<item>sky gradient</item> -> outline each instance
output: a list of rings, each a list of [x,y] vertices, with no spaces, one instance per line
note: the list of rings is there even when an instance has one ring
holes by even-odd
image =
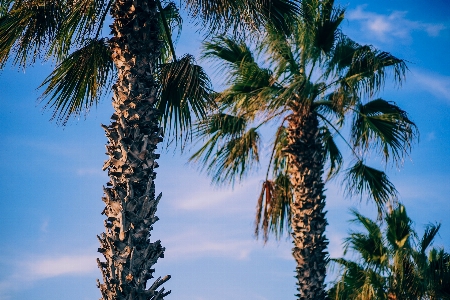
[[[51,71],[51,64],[38,64],[23,72],[10,65],[6,66],[0,75],[0,135],[2,143],[0,150],[1,173],[0,180],[0,299],[69,300],[99,299],[100,295],[94,280],[101,277],[95,261],[98,245],[96,234],[103,232],[102,187],[108,180],[106,173],[101,171],[104,160],[106,139],[100,124],[108,124],[112,112],[110,98],[106,97],[85,119],[73,120],[63,128],[48,120],[52,117],[37,101],[41,91],[35,90]],[[152,232],[152,239],[160,239],[166,250],[165,257],[155,265],[157,276],[172,275],[172,279],[164,285],[173,292],[167,299],[188,300],[262,300],[295,299],[294,261],[290,255],[291,241],[285,238],[265,244],[253,238],[253,221],[257,197],[265,169],[261,168],[232,190],[212,187],[208,178],[186,163],[188,155],[181,155],[170,148],[162,150],[155,189],[163,194],[157,214],[160,219]],[[400,193],[400,199],[405,205],[419,233],[428,222],[442,222],[442,228],[435,244],[450,250],[450,58],[450,5],[445,0],[417,1],[357,1],[341,2],[347,9],[342,31],[360,43],[367,43],[408,61],[409,70],[406,81],[400,89],[392,86],[388,79],[385,90],[380,96],[387,100],[395,101],[416,123],[420,132],[420,142],[414,146],[402,169],[387,168],[388,174]],[[326,185],[329,249],[332,258],[342,255],[342,242],[349,229],[350,208],[355,207],[372,218],[376,217],[376,208],[364,200],[344,198],[342,189],[335,181]],[[190,53],[198,57],[201,38],[186,21],[177,49],[178,53]]]

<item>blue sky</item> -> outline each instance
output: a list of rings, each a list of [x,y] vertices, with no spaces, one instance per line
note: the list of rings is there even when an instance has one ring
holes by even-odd
[[[1,171],[0,180],[0,299],[72,300],[97,299],[101,296],[95,285],[95,279],[100,277],[95,261],[98,244],[95,236],[103,231],[102,185],[107,182],[107,175],[100,170],[106,157],[104,147],[106,140],[100,123],[107,124],[112,111],[109,98],[105,98],[85,119],[75,120],[63,128],[49,121],[50,115],[37,102],[40,92],[36,89],[51,70],[51,65],[39,64],[23,72],[7,65],[0,75],[0,135],[2,143],[0,150]],[[156,187],[163,195],[157,214],[161,220],[155,224],[152,238],[161,240],[167,255],[156,264],[157,275],[171,274],[172,278],[165,286],[173,292],[167,299],[190,300],[270,300],[295,298],[294,262],[290,255],[291,242],[284,239],[263,244],[253,238],[253,219],[258,191],[264,169],[253,174],[232,190],[211,187],[208,178],[186,163],[187,158],[170,149],[161,151]],[[394,168],[387,170],[419,231],[429,222],[442,222],[441,233],[435,244],[450,249],[450,113],[450,5],[445,0],[419,1],[352,1],[343,3],[347,8],[347,19],[343,27],[344,32],[360,43],[368,43],[409,61],[406,83],[399,90],[388,83],[382,97],[394,101],[407,111],[419,127],[420,140],[400,171]],[[332,182],[327,185],[328,235],[331,257],[342,255],[342,241],[348,231],[349,207],[356,207],[371,217],[376,217],[374,206],[354,199],[345,199],[338,184]],[[176,50],[198,55],[200,37],[186,24]]]

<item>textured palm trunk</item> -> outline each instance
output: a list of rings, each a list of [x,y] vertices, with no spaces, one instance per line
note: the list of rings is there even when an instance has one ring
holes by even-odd
[[[323,147],[321,143],[317,117],[314,113],[310,112],[308,108],[304,108],[291,115],[289,119],[288,138],[288,146],[286,150],[288,154],[291,181],[294,191],[294,202],[291,209],[292,215],[291,219],[293,242],[293,255],[297,263],[296,272],[298,291],[298,299],[318,300],[327,299],[324,282],[326,270],[327,253],[326,248],[328,243],[324,233],[327,223],[324,210],[325,201],[324,190],[324,185],[322,177],[324,165]]]
[[[103,283],[98,282],[103,300],[133,300],[162,299],[170,293],[159,287],[171,277],[158,278],[147,288],[147,281],[153,277],[153,266],[165,252],[159,241],[152,242],[149,237],[152,226],[158,219],[155,214],[160,195],[155,198],[154,169],[158,166],[156,159],[160,156],[154,152],[161,139],[161,131],[158,125],[157,113],[154,107],[157,89],[153,76],[159,55],[160,43],[158,36],[158,18],[156,4],[151,0],[116,0],[111,9],[114,20],[112,27],[113,38],[110,43],[114,62],[118,70],[118,78],[113,87],[113,106],[115,111],[111,118],[113,122],[108,126],[104,126],[108,140],[107,153],[109,157],[104,166],[110,178],[102,198],[106,205],[103,213],[108,218],[104,221],[106,231],[98,237],[101,245],[100,250],[107,262],[97,261],[103,276]]]

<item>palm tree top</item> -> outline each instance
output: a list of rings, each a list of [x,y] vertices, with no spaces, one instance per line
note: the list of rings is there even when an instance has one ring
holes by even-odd
[[[203,59],[209,60],[222,76],[225,89],[213,95],[219,107],[210,113],[208,118],[198,123],[196,134],[199,141],[204,141],[204,145],[192,155],[191,161],[200,162],[201,168],[208,173],[216,184],[236,183],[260,164],[262,129],[265,125],[277,127],[273,132],[267,174],[262,186],[260,202],[266,206],[268,217],[272,207],[282,207],[276,201],[287,204],[290,200],[281,200],[281,195],[290,196],[289,187],[281,184],[288,173],[289,167],[286,160],[286,130],[289,126],[290,116],[306,111],[312,112],[319,121],[321,138],[327,164],[326,174],[329,180],[339,173],[343,174],[347,195],[364,195],[375,200],[381,214],[385,204],[396,199],[397,191],[384,172],[367,165],[371,152],[381,156],[386,166],[392,163],[397,166],[401,166],[418,134],[417,128],[406,112],[393,102],[379,97],[390,74],[394,83],[401,85],[407,69],[405,61],[370,45],[362,45],[352,40],[341,31],[340,26],[345,16],[345,9],[334,6],[334,1],[302,1],[299,14],[290,24],[289,32],[279,32],[269,25],[259,39],[221,35],[211,38],[204,43]],[[336,139],[341,139],[351,152],[351,164],[342,170],[344,157]],[[279,228],[279,218],[275,217],[271,225]],[[350,127],[349,138],[344,138],[344,132]],[[284,215],[277,210],[274,216]]]

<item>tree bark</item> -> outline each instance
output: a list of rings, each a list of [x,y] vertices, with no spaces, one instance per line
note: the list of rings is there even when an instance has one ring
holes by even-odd
[[[324,166],[324,150],[320,138],[317,116],[306,107],[295,111],[289,118],[288,139],[288,146],[286,150],[288,154],[291,183],[294,190],[294,202],[291,208],[291,219],[292,233],[294,246],[292,252],[297,263],[296,270],[298,300],[318,300],[327,299],[324,281],[326,272],[327,254],[326,249],[328,242],[324,234],[327,223],[324,210],[325,203],[324,186],[322,177]]]
[[[104,190],[103,202],[107,205],[102,213],[106,215],[105,232],[98,236],[101,246],[99,250],[104,256],[106,262],[97,261],[103,276],[103,283],[98,282],[103,300],[133,300],[162,299],[170,293],[159,287],[171,277],[157,278],[147,289],[147,281],[153,277],[153,266],[159,258],[164,256],[164,249],[159,240],[154,242],[150,241],[150,233],[152,226],[158,219],[155,214],[161,194],[155,198],[155,181],[156,174],[153,169],[158,167],[156,160],[160,155],[155,153],[158,144],[162,139],[155,106],[157,91],[157,85],[153,77],[160,53],[161,43],[158,38],[159,26],[156,3],[152,0],[116,0],[111,9],[114,22],[111,27],[113,36],[110,41],[112,57],[118,71],[118,78],[113,87],[113,106],[115,111],[111,118],[113,122],[108,126],[104,126],[108,140],[107,151],[109,158],[102,169],[107,170],[110,180]]]

